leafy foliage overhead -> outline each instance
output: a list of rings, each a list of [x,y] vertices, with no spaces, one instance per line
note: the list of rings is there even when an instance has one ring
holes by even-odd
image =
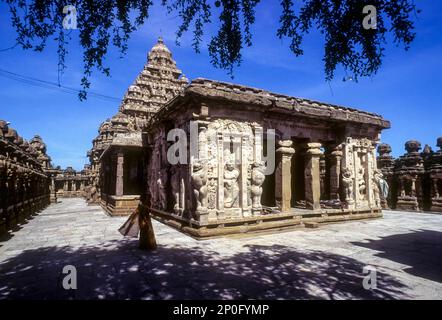
[[[333,79],[337,66],[341,65],[345,70],[351,72],[355,78],[375,74],[381,66],[388,34],[391,34],[395,43],[404,45],[406,51],[415,38],[414,24],[411,18],[412,13],[418,12],[412,0],[280,0],[281,12],[279,21],[280,25],[275,34],[280,38],[288,38],[290,42],[290,49],[296,56],[303,55],[302,45],[303,37],[315,28],[325,37],[324,63],[326,80]],[[68,53],[67,46],[71,39],[71,30],[63,29],[63,7],[69,4],[76,7],[80,45],[83,49],[84,73],[81,81],[83,89],[79,99],[86,99],[86,92],[90,85],[90,76],[95,68],[108,76],[111,70],[103,63],[110,46],[114,46],[124,55],[128,48],[128,41],[131,34],[147,21],[153,0],[73,0],[68,3],[64,0],[0,0],[8,4],[11,15],[11,24],[17,33],[16,44],[24,49],[43,50],[50,39],[58,42],[58,64],[60,73],[66,68],[65,58]],[[232,77],[234,67],[240,65],[243,46],[252,46],[252,32],[251,27],[255,21],[255,14],[260,0],[161,0],[161,5],[167,8],[168,14],[178,14],[182,22],[176,32],[177,44],[185,33],[191,31],[193,35],[192,45],[196,53],[200,51],[205,26],[212,23],[212,14],[219,14],[217,24],[218,32],[211,37],[208,48],[212,64],[216,67],[227,70]],[[362,22],[367,15],[362,9],[367,5],[373,5],[377,11],[377,20],[376,29],[364,29]]]

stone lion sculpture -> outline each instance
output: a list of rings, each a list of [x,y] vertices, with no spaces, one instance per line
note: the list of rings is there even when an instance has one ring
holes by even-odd
[[[205,164],[201,161],[196,161],[193,166],[193,171],[191,177],[192,186],[194,195],[196,202],[196,211],[198,212],[205,211],[207,207],[207,168]]]
[[[344,168],[342,172],[342,180],[343,186],[345,193],[345,199],[347,202],[353,200],[353,188],[354,184],[351,172],[348,168]]]

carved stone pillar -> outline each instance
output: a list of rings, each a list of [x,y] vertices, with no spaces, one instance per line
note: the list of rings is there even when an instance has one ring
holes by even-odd
[[[438,180],[437,178],[433,178],[432,181],[432,196],[435,198],[439,198],[440,194],[439,196],[438,184]]]
[[[377,181],[375,186],[374,178],[375,172],[377,169],[375,145],[374,144],[368,147],[366,158],[367,160],[366,165],[366,169],[365,167],[367,177],[366,182],[366,190],[367,198],[370,207],[380,207],[380,192],[375,193],[375,187],[377,191],[380,188]]]
[[[257,162],[261,162],[262,158],[263,148],[263,140],[262,142],[263,136],[263,128],[259,126],[254,126],[254,161]]]
[[[412,197],[416,197],[416,178],[413,177],[411,180],[411,195]]]
[[[321,154],[321,149],[320,151],[321,143],[308,143],[306,144],[305,167],[305,191],[306,205],[308,209],[320,210],[320,167],[319,169],[320,163],[319,162]]]
[[[340,191],[341,161],[343,153],[341,145],[334,146],[329,156],[330,158],[330,200],[339,200],[340,198],[339,189]]]
[[[198,123],[198,159],[207,159],[208,155],[208,148],[207,143],[208,145],[207,134],[207,124],[205,123],[200,123],[202,122]]]
[[[187,173],[188,171],[186,167],[187,166],[181,165],[180,172],[180,190],[179,201],[180,205],[179,205],[181,215],[187,209],[186,202],[186,196],[188,188],[187,187],[188,185],[186,184],[187,178]]]
[[[282,212],[290,210],[291,206],[291,198],[292,194],[291,185],[291,160],[296,149],[292,148],[293,141],[289,140],[280,140],[278,143],[278,148],[276,151],[277,164],[275,174],[275,197],[276,205],[280,208]]]
[[[397,196],[400,197],[404,197],[405,195],[404,182],[402,178],[400,178],[398,179],[398,183]]]
[[[124,194],[124,155],[121,151],[117,153],[116,172],[116,193],[115,191],[116,196],[123,196]]]
[[[247,217],[251,215],[251,208],[249,204],[250,189],[248,177],[248,169],[249,165],[247,157],[248,156],[246,150],[247,146],[250,142],[248,136],[241,136],[241,158],[240,189],[240,197],[243,216]]]
[[[218,151],[217,149],[218,159],[218,184],[217,211],[218,219],[225,219],[224,202],[224,138],[222,132],[217,132],[217,145]]]
[[[57,191],[55,185],[55,181],[54,177],[51,177],[50,194],[50,202],[52,203],[56,203],[57,201],[57,197],[56,193]]]

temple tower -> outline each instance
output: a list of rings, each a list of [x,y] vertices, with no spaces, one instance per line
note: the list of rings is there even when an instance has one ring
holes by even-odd
[[[145,174],[143,170],[143,144],[142,133],[149,119],[168,101],[181,92],[188,83],[187,79],[177,67],[171,52],[160,37],[147,56],[147,61],[142,70],[128,89],[123,98],[118,111],[115,115],[100,126],[99,135],[94,141],[94,146],[88,154],[91,162],[91,173],[94,178],[93,185],[86,191],[88,203],[100,203],[111,214],[129,214],[137,205],[143,187],[142,178]]]
[[[423,208],[422,179],[425,172],[424,167],[424,162],[420,152],[421,147],[421,143],[414,140],[410,140],[405,143],[406,154],[397,159],[394,171],[398,183],[397,190],[397,198],[396,209],[411,211],[421,211]]]
[[[390,145],[385,143],[381,143],[377,148],[379,155],[377,159],[377,164],[379,169],[382,173],[390,188],[388,199],[381,198],[381,202],[383,209],[394,208],[396,204],[397,183],[394,175],[395,161],[392,155],[391,156],[392,149]]]
[[[188,80],[177,67],[171,52],[164,43],[161,36],[148,54],[147,58],[147,62],[141,72],[127,91],[120,106],[120,112],[136,118],[143,120],[149,119],[151,115],[158,111],[162,105],[182,91],[184,87],[188,84]]]

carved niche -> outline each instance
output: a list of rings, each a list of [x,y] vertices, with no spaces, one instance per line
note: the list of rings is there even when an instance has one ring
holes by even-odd
[[[211,219],[221,219],[229,217],[236,217],[250,214],[252,201],[251,196],[251,188],[252,184],[251,179],[251,164],[255,161],[253,125],[249,123],[225,119],[218,119],[207,123],[205,134],[205,138],[207,142],[203,144],[207,151],[208,193],[208,207],[210,211]]]
[[[355,139],[357,138],[348,137],[344,145],[342,163],[342,173],[343,189],[348,207],[353,208],[370,207],[377,206],[379,202],[375,194],[374,185],[374,171],[377,170],[376,158],[374,142],[367,138]],[[353,188],[354,189],[350,192],[349,188]]]

